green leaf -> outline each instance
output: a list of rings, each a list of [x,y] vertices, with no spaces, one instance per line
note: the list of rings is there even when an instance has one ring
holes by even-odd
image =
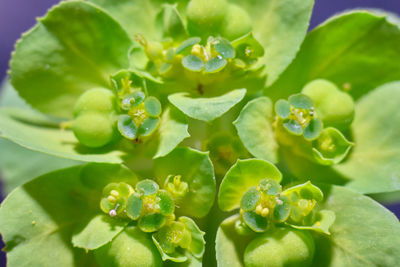
[[[163,37],[171,37],[179,40],[187,35],[187,33],[183,19],[177,8],[177,4],[164,4],[160,12],[156,18],[156,24],[159,28],[159,30],[163,33]]]
[[[324,129],[323,129],[319,137],[313,143],[312,153],[315,159],[319,164],[326,165],[331,165],[336,164],[342,161],[348,154],[354,144],[346,139],[346,138],[341,132],[334,128],[329,127]]]
[[[315,221],[312,225],[308,226],[303,226],[295,225],[288,223],[287,224],[294,228],[299,229],[307,230],[311,230],[329,235],[330,234],[329,230],[332,225],[335,221],[336,215],[335,217],[335,212],[334,212],[330,210],[322,210],[318,212],[317,211]]]
[[[118,130],[121,135],[126,138],[130,140],[134,140],[138,135],[138,128],[135,124],[132,118],[128,115],[120,115],[118,119]]]
[[[94,5],[81,1],[67,1],[51,9],[45,17],[40,19],[36,26],[24,35],[17,45],[10,64],[12,84],[23,98],[34,107],[45,113],[61,117],[71,118],[73,112],[72,108],[80,95],[87,90],[97,87],[110,88],[109,75],[122,68],[129,67],[128,52],[132,43],[125,32],[115,20]],[[90,38],[85,33],[90,28]]]
[[[31,150],[45,153],[60,157],[81,161],[103,162],[114,163],[118,163],[123,162],[121,158],[125,153],[111,146],[107,146],[103,148],[93,149],[85,147],[79,143],[71,131],[63,130],[52,127],[48,127],[32,124],[29,112],[28,111],[28,116],[25,116],[26,111],[22,115],[22,117],[28,117],[28,119],[21,118],[19,115],[15,118],[14,114],[19,113],[24,110],[13,110],[2,108],[0,111],[0,136]]]
[[[103,9],[107,11],[113,18],[117,20],[133,40],[136,34],[141,34],[145,35],[149,39],[157,39],[161,37],[161,33],[156,31],[156,27],[154,27],[154,23],[160,6],[160,1],[144,0],[119,0],[117,1],[113,0],[87,0],[99,6]]]
[[[223,115],[224,114],[243,99],[246,93],[246,89],[237,89],[217,97],[207,98],[195,98],[189,97],[187,93],[177,93],[169,96],[168,98],[170,102],[188,116],[192,118],[204,121],[209,122]]]
[[[218,56],[216,57],[215,57],[206,62],[204,68],[205,73],[215,73],[221,71],[227,64],[228,63],[226,59],[219,56]]]
[[[238,160],[236,164],[228,171],[221,183],[218,196],[218,203],[221,210],[226,211],[230,211],[234,209],[239,208],[241,199],[247,190],[251,187],[258,186],[260,181],[267,178],[275,180],[279,182],[282,180],[282,176],[278,169],[273,164],[263,160],[255,159],[249,159],[245,160]]]
[[[267,52],[264,57],[260,60],[262,64],[266,64],[266,70],[268,77],[267,84],[271,85],[286,68],[291,62],[295,56],[307,32],[314,2],[313,0],[274,0],[266,1],[260,0],[250,1],[234,0],[233,2],[246,9],[253,19],[253,31],[258,40]]]
[[[0,208],[0,231],[7,247],[8,253],[8,265],[13,266],[52,266],[56,262],[61,266],[75,266],[74,257],[78,255],[78,250],[73,248],[71,243],[72,233],[78,225],[85,222],[90,215],[99,211],[99,202],[101,198],[101,190],[104,185],[116,179],[123,179],[129,176],[134,180],[131,172],[119,165],[97,164],[90,164],[83,166],[78,166],[49,173],[39,177],[16,189],[3,202]],[[93,174],[96,179],[89,179]],[[87,259],[88,255],[83,257]]]
[[[102,214],[103,215],[98,215],[91,219],[90,221],[86,222],[76,229],[72,237],[72,244],[76,247],[83,248],[87,250],[93,250],[98,248],[112,241],[113,238],[121,232],[128,223],[128,221],[119,221],[118,219],[112,218],[106,215]]]
[[[117,267],[136,266],[150,266],[159,267],[163,266],[161,257],[149,234],[143,232],[137,227],[128,227],[122,232],[110,243],[100,248],[94,252],[98,264],[103,267],[108,267],[113,266]]]
[[[181,181],[187,183],[189,187],[189,190],[183,198],[177,201],[176,213],[193,217],[205,217],[213,205],[216,191],[216,185],[212,163],[207,153],[194,150],[186,147],[181,148],[177,148],[165,157],[155,159],[154,168],[155,175],[157,180],[160,185],[164,185],[166,180],[169,175],[181,175]]]
[[[356,105],[355,117],[352,128],[355,145],[352,152],[347,160],[343,163],[335,166],[334,169],[343,175],[351,179],[347,186],[362,193],[375,193],[397,191],[400,189],[400,115],[398,111],[398,105],[400,97],[400,82],[394,82],[382,86],[360,99]]]
[[[185,56],[182,60],[182,63],[183,67],[191,71],[196,72],[200,72],[204,67],[204,63],[202,59],[194,55],[187,55],[189,56]]]
[[[156,154],[154,158],[162,157],[166,155],[170,152],[180,143],[185,139],[191,135],[188,132],[188,125],[186,117],[179,110],[174,107],[168,107],[164,112],[162,116],[160,126],[158,129],[158,136],[159,134],[158,142],[158,146]]]
[[[361,267],[362,266],[378,266],[387,267],[396,266],[400,259],[400,224],[395,215],[373,200],[356,192],[347,189],[342,187],[333,186],[327,191],[329,192],[326,203],[323,206],[324,209],[331,210],[336,213],[336,220],[330,229],[331,235],[329,237],[318,235],[316,241],[316,250],[313,266],[328,266],[332,267],[347,266]]]
[[[356,99],[384,83],[400,79],[400,71],[396,63],[400,58],[398,47],[400,40],[400,28],[396,25],[389,23],[386,18],[380,15],[376,15],[363,11],[359,11],[341,14],[329,20],[311,31],[305,40],[296,58],[288,68],[267,92],[272,99],[285,98],[294,93],[300,92],[307,83],[316,79],[326,79],[341,87],[349,89],[349,93]],[[388,40],[382,43],[375,40]]]
[[[249,151],[253,155],[258,158],[273,162],[277,162],[277,148],[278,146],[275,140],[272,124],[273,117],[272,110],[272,103],[268,97],[261,97],[248,102],[241,112],[234,124],[238,132],[238,134],[244,145]]]

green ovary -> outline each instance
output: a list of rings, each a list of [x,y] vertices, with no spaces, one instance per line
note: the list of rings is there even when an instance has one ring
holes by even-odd
[[[91,112],[78,116],[72,123],[72,129],[75,135],[79,142],[88,147],[101,147],[111,142],[114,136],[114,124],[110,116],[99,113]]]
[[[95,88],[90,90],[89,90],[82,94],[79,98],[74,107],[74,116],[76,117],[86,112],[96,112],[100,113],[109,114],[115,110],[116,104],[116,98],[112,91],[107,89],[101,88]]]
[[[246,267],[298,267],[296,266],[306,267],[311,265],[314,256],[315,246],[312,236],[306,231],[287,228],[277,228],[272,232],[268,232],[253,240],[246,248],[244,255],[244,262]]]

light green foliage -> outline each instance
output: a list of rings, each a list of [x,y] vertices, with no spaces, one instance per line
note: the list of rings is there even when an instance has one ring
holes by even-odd
[[[96,87],[110,87],[108,76],[114,72],[129,65],[128,56],[128,50],[132,44],[126,33],[116,21],[97,7],[83,1],[67,1],[50,10],[44,18],[40,19],[37,25],[22,37],[18,43],[10,64],[11,68],[11,82],[18,92],[29,104],[43,112],[53,115],[68,118],[72,117],[72,107],[80,95],[87,90]],[[92,30],[91,38],[87,38],[80,32],[85,32],[88,27]]]
[[[360,99],[356,105],[354,124],[352,124],[355,146],[347,161],[342,164],[335,166],[335,170],[351,180],[347,186],[363,193],[373,193],[394,191],[398,190],[400,185],[399,152],[400,132],[398,127],[400,122],[400,114],[398,111],[398,100],[400,96],[400,82],[394,82],[382,86]]]
[[[9,267],[29,266],[182,267],[218,266],[223,267],[291,267],[396,266],[400,260],[400,223],[396,217],[373,200],[356,192],[374,194],[375,200],[384,199],[400,190],[399,111],[400,88],[398,67],[400,31],[393,17],[386,18],[378,12],[354,11],[338,15],[312,30],[301,45],[307,31],[314,0],[69,0],[56,5],[29,31],[17,42],[10,65],[10,78],[17,91],[5,83],[6,92],[0,102],[0,136],[8,140],[0,141],[0,163],[8,190],[19,184],[0,206],[0,232],[5,242]],[[77,164],[73,167],[33,177],[58,168]],[[82,160],[94,163],[78,165]],[[56,156],[73,160],[56,160]]]
[[[275,139],[272,123],[273,119],[273,105],[270,99],[266,97],[261,97],[248,102],[241,112],[234,124],[238,132],[240,138],[245,146],[255,157],[276,163],[278,159],[277,156],[277,143]]]
[[[299,53],[294,61],[267,92],[272,99],[286,97],[301,90],[307,83],[320,78],[328,80],[342,88],[346,88],[351,96],[356,100],[368,92],[380,85],[387,82],[400,79],[400,71],[395,62],[400,56],[400,52],[397,48],[400,41],[400,30],[398,26],[388,22],[385,17],[362,11],[354,11],[342,14],[331,19],[312,30],[303,43]],[[376,40],[388,40],[382,43]]]
[[[266,233],[252,241],[246,248],[244,256],[244,262],[246,267],[259,267],[263,266],[278,267],[310,266],[314,255],[315,247],[314,241],[311,235],[305,231],[301,231],[288,228],[278,228],[271,233]]]
[[[241,101],[244,97],[246,93],[246,89],[238,89],[217,97],[209,98],[194,98],[188,97],[186,93],[181,93],[170,95],[168,98],[170,102],[184,113],[190,117],[196,119],[204,121],[209,122],[221,116]]]

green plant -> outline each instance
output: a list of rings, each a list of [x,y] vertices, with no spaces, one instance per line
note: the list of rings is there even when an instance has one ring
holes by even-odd
[[[373,199],[397,199],[400,188],[400,114],[397,110],[400,99],[400,27],[380,13],[354,10],[336,16],[306,34],[313,5],[313,0],[228,1],[224,0],[140,0],[70,0],[53,7],[38,23],[17,42],[10,65],[10,82],[4,84],[4,94],[0,102],[0,163],[8,195],[0,207],[0,231],[5,242],[9,266],[272,266],[396,266],[400,260],[400,222],[394,215]]]

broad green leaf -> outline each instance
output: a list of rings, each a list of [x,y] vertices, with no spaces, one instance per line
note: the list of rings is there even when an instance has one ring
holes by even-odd
[[[61,158],[38,152],[27,149],[12,142],[4,139],[0,139],[0,172],[3,185],[3,194],[7,195],[15,188],[25,183],[34,178],[51,171],[76,165],[80,164],[80,162]]]
[[[76,228],[72,237],[72,243],[75,247],[82,248],[88,250],[93,250],[98,248],[112,241],[113,238],[121,232],[128,223],[128,221],[119,221],[115,218],[112,218],[105,214],[95,216],[89,221],[84,223]]]
[[[271,161],[272,162],[277,162],[277,148],[278,146],[276,142],[272,125],[273,115],[272,113],[273,105],[270,99],[266,97],[260,97],[249,102],[243,109],[234,124],[238,132],[240,138],[245,146],[251,154],[258,158]]]
[[[81,161],[118,163],[122,162],[121,157],[125,154],[117,148],[112,146],[98,149],[90,149],[80,144],[71,131],[67,130],[62,130],[58,128],[31,124],[32,119],[29,111],[19,110],[14,110],[3,108],[0,111],[0,136],[24,147],[36,151],[41,152],[60,157]],[[24,115],[28,112],[28,116]],[[22,112],[24,114],[18,114]],[[17,116],[13,115],[17,113]]]
[[[41,111],[56,116],[68,118],[72,118],[72,108],[77,99],[82,93],[91,88],[100,87],[110,88],[109,75],[129,65],[128,52],[132,43],[126,33],[116,21],[96,6],[82,1],[67,1],[51,9],[45,17],[40,19],[35,27],[25,34],[17,44],[15,52],[10,63],[12,83],[21,96],[30,104]]]
[[[185,139],[191,135],[188,132],[188,125],[186,117],[177,109],[174,107],[168,107],[164,112],[161,118],[161,122],[158,131],[158,146],[156,154],[154,158],[162,157],[166,155],[170,152],[180,143]]]
[[[400,96],[400,82],[394,82],[382,86],[376,89],[359,100],[356,104],[355,118],[352,127],[353,135],[355,146],[347,161],[333,168],[351,180],[347,185],[349,187],[363,193],[374,193],[398,191],[400,188],[400,114],[398,111]]]
[[[238,160],[236,164],[230,169],[224,178],[220,186],[218,197],[218,203],[221,210],[226,211],[230,211],[234,209],[239,208],[241,200],[246,191],[252,187],[257,186],[262,179],[272,179],[279,182],[282,180],[282,176],[278,169],[271,163],[267,161],[256,159],[248,159],[246,160]]]
[[[319,232],[330,235],[329,229],[335,221],[336,216],[334,212],[330,210],[322,210],[316,213],[316,222],[311,225],[307,226],[303,226],[288,224],[289,225],[294,228],[299,229],[307,230],[311,230]]]
[[[204,217],[209,211],[213,205],[216,191],[216,185],[213,166],[207,152],[202,152],[186,147],[181,148],[177,148],[165,157],[155,159],[154,168],[155,175],[158,182],[161,186],[165,184],[165,181],[169,175],[181,175],[181,181],[185,182],[189,185],[189,190],[183,198],[177,201],[176,213],[196,217]]]
[[[307,32],[314,2],[313,0],[254,0],[250,1],[234,0],[233,2],[245,8],[253,20],[253,33],[255,37],[262,45],[266,52],[264,56],[260,61],[267,66],[266,70],[268,77],[267,84],[271,85],[286,68],[291,62],[295,56]]]
[[[185,24],[182,17],[177,8],[177,4],[163,4],[161,11],[157,14],[156,21],[156,25],[161,33],[162,33],[163,37],[171,37],[177,40],[184,38],[187,34]]]
[[[0,86],[0,106],[3,107],[15,107],[27,109],[32,109],[26,103],[18,94],[18,93],[12,86],[10,81],[8,77],[2,81],[2,82]]]
[[[204,121],[209,122],[223,115],[224,114],[243,99],[246,93],[246,89],[237,89],[217,97],[205,98],[195,98],[189,97],[187,93],[179,93],[171,95],[168,98],[170,102],[188,116],[192,118]]]
[[[122,232],[110,243],[98,249],[94,252],[98,264],[103,267],[108,267],[113,266],[117,267],[138,266],[147,266],[162,267],[162,262],[161,257],[149,234],[142,232],[138,227],[128,227]]]
[[[157,13],[161,10],[163,0],[117,0],[119,1],[111,0],[88,0],[104,9],[116,19],[129,34],[132,40],[136,34],[142,34],[149,39],[156,39],[161,37],[161,33],[156,31],[157,29],[154,24],[156,20]]]
[[[89,192],[88,188],[83,187],[79,179],[81,167],[73,167],[44,175],[14,190],[3,202],[0,209],[0,231],[6,245],[8,266],[51,266],[56,263],[61,266],[74,266],[74,256],[77,251],[70,242],[72,233],[76,224],[85,219],[90,212],[86,196]]]
[[[363,11],[358,11],[338,15],[311,31],[306,38],[296,58],[288,68],[266,93],[274,99],[285,98],[294,93],[298,93],[310,81],[321,78],[329,80],[338,86],[348,89],[353,98],[357,99],[380,85],[400,78],[400,70],[396,62],[400,59],[400,52],[398,48],[400,43],[400,29],[397,25],[391,24],[384,16],[376,15]],[[385,40],[378,43],[377,40]]]
[[[316,250],[313,266],[323,267],[327,266],[331,267],[354,266],[354,267],[375,266],[389,267],[396,266],[400,260],[400,224],[396,216],[376,202],[369,198],[358,193],[342,187],[332,186],[328,191],[327,201],[323,206],[324,209],[331,210],[337,215],[334,223],[330,228],[331,236],[318,235],[316,241]]]

